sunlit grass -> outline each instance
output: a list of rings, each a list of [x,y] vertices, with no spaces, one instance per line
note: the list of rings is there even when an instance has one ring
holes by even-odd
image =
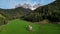
[[[10,23],[4,26],[5,30],[3,29],[0,33],[1,34],[60,34],[60,25],[54,24],[40,24],[32,23],[21,20],[17,19],[18,20],[13,20],[9,22]],[[30,25],[32,26],[34,31],[32,31],[32,32],[27,30],[26,27],[26,26]]]

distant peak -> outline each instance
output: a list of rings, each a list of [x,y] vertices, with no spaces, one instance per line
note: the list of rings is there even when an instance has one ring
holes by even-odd
[[[25,3],[24,4],[20,4],[15,6],[16,7],[22,7],[28,9],[34,10],[40,6],[42,6],[40,4],[36,4],[32,6],[32,5]]]

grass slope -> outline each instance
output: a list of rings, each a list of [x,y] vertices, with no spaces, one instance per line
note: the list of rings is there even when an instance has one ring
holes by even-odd
[[[13,20],[9,22],[10,23],[4,26],[2,32],[1,30],[0,34],[60,34],[60,25],[52,24],[40,25],[39,25],[35,23],[30,23],[22,20],[16,19],[18,20]],[[26,26],[30,25],[29,24],[33,26],[33,30],[35,31],[32,32],[28,31],[26,28]]]
[[[0,14],[1,19],[2,18],[6,18],[4,16]]]

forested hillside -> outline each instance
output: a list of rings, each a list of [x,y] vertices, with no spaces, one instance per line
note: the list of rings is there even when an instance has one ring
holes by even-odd
[[[25,16],[23,16],[25,20],[31,21],[36,22],[34,21],[38,22],[41,21],[45,19],[47,19],[52,22],[60,22],[60,0],[57,0],[47,5],[38,7],[37,9]],[[26,16],[27,16],[27,17],[26,18]]]
[[[14,9],[0,9],[0,14],[5,17],[6,18],[4,18],[0,16],[0,24],[4,24],[11,20],[18,19],[20,19],[21,16],[25,15],[31,11],[30,9],[26,9],[21,7],[18,7]]]
[[[37,9],[33,11],[29,9],[21,8],[23,7],[18,7],[14,9],[0,9],[0,14],[6,18],[4,18],[0,17],[0,19],[2,19],[1,23],[2,21],[4,25],[6,23],[10,20],[17,19],[21,19],[26,20],[32,22],[39,22],[45,19],[47,19],[52,22],[60,22],[60,0],[57,0],[47,5],[41,6],[37,8]]]

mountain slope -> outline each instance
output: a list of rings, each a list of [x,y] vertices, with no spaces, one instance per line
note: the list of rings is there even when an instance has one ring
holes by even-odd
[[[47,5],[37,8],[35,11],[46,14],[45,16],[46,16],[48,20],[53,21],[60,21],[60,17],[59,19],[60,15],[60,0],[56,0],[56,1]]]
[[[35,22],[43,21],[41,20],[47,19],[51,21],[56,21],[56,22],[60,21],[60,17],[59,19],[60,15],[60,0],[57,0],[47,5],[38,7],[36,10],[32,11],[32,10],[20,7],[18,7],[14,9],[0,9],[0,14],[4,15],[6,18],[7,19],[9,20],[14,19],[18,19],[16,18],[20,19],[20,17],[25,20]]]
[[[37,22],[42,20],[47,19],[50,21],[55,22],[59,22],[60,20],[60,0],[57,0],[47,5],[38,7],[37,9],[32,12],[30,12],[27,16],[26,14],[27,17],[24,16],[25,21],[26,20],[35,22],[36,21]]]
[[[21,7],[18,7],[14,9],[0,9],[0,14],[1,14],[8,18],[8,19],[12,19],[13,18],[14,19],[19,17],[19,18],[24,15],[31,11],[30,9],[26,9]]]
[[[0,9],[0,15],[1,13],[0,18],[0,25],[3,25],[8,23],[8,21],[16,19],[20,19],[20,17],[25,15],[31,11],[30,9],[26,9],[21,7],[18,7],[14,9]],[[4,15],[5,18],[3,18]]]
[[[36,4],[32,5],[25,3],[24,4],[20,4],[15,7],[22,7],[26,9],[34,10],[40,6],[40,4]]]

